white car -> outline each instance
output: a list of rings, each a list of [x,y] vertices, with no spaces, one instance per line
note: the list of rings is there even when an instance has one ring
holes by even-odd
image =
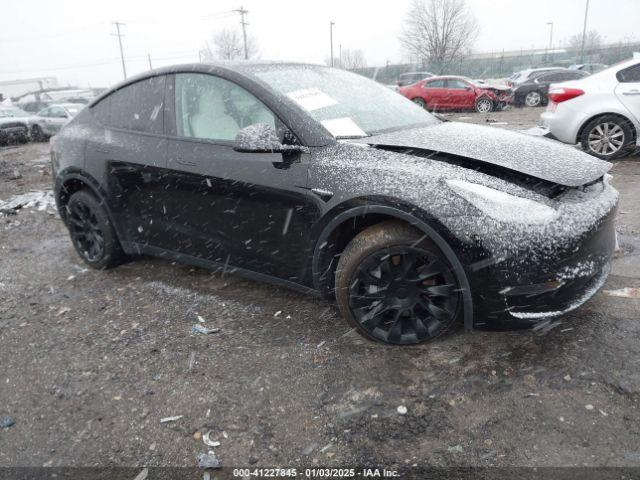
[[[548,108],[541,116],[544,127],[548,130],[549,136],[568,144],[581,144],[585,151],[600,158],[608,160],[627,154],[635,148],[638,143],[640,128],[640,56],[633,59],[625,61],[582,79],[564,82],[560,85],[550,85]]]
[[[54,135],[82,109],[85,105],[73,103],[62,103],[60,104],[55,104],[45,108],[29,119],[31,137],[35,140],[44,140]]]

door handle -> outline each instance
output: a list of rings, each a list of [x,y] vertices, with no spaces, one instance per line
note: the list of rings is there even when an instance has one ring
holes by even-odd
[[[621,93],[626,96],[633,96],[640,95],[640,91],[634,90],[630,91]]]
[[[189,160],[177,159],[176,158],[176,162],[181,165],[188,166],[196,166],[197,164],[198,163]]]

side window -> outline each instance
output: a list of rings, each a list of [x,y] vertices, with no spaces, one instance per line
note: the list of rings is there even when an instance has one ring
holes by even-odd
[[[620,82],[625,83],[635,83],[640,82],[640,64],[632,66],[618,72],[617,74],[617,78]]]
[[[556,73],[552,74],[549,74],[540,76],[538,80],[539,83],[553,82],[558,81],[564,80],[564,74],[560,73]]]
[[[59,118],[66,118],[67,115],[64,109],[60,107],[52,107],[48,110],[50,111],[49,115],[50,117]]]
[[[239,86],[221,78],[206,74],[191,73],[187,74],[176,74],[175,79],[176,132],[180,136],[213,140],[233,141],[239,130],[247,126],[259,123],[264,123],[276,129],[276,122],[273,113],[253,95]]]
[[[51,109],[49,108],[47,108],[41,111],[37,114],[38,116],[47,118],[51,116],[50,111]]]
[[[467,85],[464,81],[454,79],[451,79],[447,81],[448,88],[453,89],[461,90],[466,89]]]
[[[445,86],[445,80],[433,80],[435,81],[425,82],[424,87],[425,88],[444,88]]]
[[[143,80],[127,86],[109,95],[91,108],[92,113],[99,122],[107,126],[149,133],[163,134],[163,105],[165,76],[160,76]]]

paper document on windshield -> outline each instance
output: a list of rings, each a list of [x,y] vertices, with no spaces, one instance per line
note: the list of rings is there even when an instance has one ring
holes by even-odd
[[[330,106],[335,105],[338,103],[337,101],[327,94],[316,88],[310,88],[293,91],[286,95],[293,100],[306,110],[311,111]]]
[[[339,118],[321,121],[322,125],[333,135],[336,137],[362,137],[368,135],[349,117],[342,117],[344,118]]]

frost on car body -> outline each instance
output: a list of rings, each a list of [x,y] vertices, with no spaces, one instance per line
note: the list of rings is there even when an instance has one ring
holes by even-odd
[[[56,200],[78,253],[95,269],[117,265],[120,255],[150,254],[225,272],[235,272],[336,299],[346,320],[367,337],[394,344],[412,344],[435,338],[463,318],[467,327],[487,325],[510,326],[555,315],[586,299],[607,274],[615,240],[613,222],[618,195],[605,178],[610,164],[546,140],[490,128],[442,121],[383,86],[352,73],[314,65],[247,63],[235,65],[193,64],[163,68],[124,82],[94,101],[54,137],[52,145]]]

